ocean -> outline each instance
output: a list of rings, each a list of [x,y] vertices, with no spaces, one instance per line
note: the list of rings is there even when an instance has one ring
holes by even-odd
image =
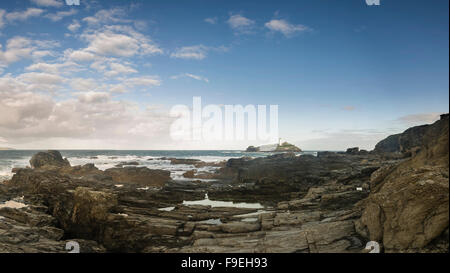
[[[125,150],[60,150],[63,157],[68,159],[72,166],[81,165],[92,163],[101,170],[112,168],[116,165],[122,162],[138,162],[139,166],[143,166],[152,169],[159,169],[171,171],[172,179],[183,180],[189,180],[181,175],[187,171],[196,168],[191,165],[171,165],[169,160],[162,160],[163,157],[170,158],[185,158],[198,159],[207,162],[220,162],[231,158],[250,157],[265,157],[274,153],[251,153],[233,150],[218,150],[208,151],[202,150],[200,151],[186,150],[177,151],[173,150],[168,151],[146,150],[137,151]],[[8,150],[4,151],[0,151],[0,182],[9,179],[12,175],[11,170],[13,168],[30,166],[29,161],[33,155],[40,151],[34,150]],[[215,167],[208,166],[197,170],[201,171],[212,171]],[[298,154],[311,154],[316,155],[317,151],[306,151]]]

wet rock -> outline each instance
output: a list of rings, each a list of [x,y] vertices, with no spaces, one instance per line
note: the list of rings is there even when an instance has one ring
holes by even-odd
[[[79,166],[72,166],[74,167],[67,166],[59,169],[58,172],[62,174],[68,175],[76,177],[81,177],[99,175],[103,175],[103,172],[98,169],[94,164],[85,164],[87,165]]]
[[[131,183],[138,184],[144,186],[155,186],[160,187],[164,186],[167,181],[171,180],[169,171],[156,170],[152,170],[145,167],[126,167],[124,168],[113,168],[105,170],[105,174],[111,176],[115,183]]]
[[[192,170],[185,172],[183,175],[183,177],[188,178],[194,178],[196,173],[196,170]]]
[[[124,166],[136,166],[140,165],[139,162],[135,161],[130,161],[132,162],[120,162],[119,164],[115,165],[115,167],[122,168]]]
[[[70,164],[68,160],[67,159],[63,159],[60,153],[61,152],[51,150],[50,151],[44,152],[40,152],[36,154],[31,158],[30,163],[31,167],[35,169],[37,169],[45,167],[61,167],[70,166]]]
[[[202,162],[202,161],[197,159],[175,158],[164,158],[165,160],[169,160],[171,164],[176,165],[181,165],[179,164],[188,165],[193,165]]]

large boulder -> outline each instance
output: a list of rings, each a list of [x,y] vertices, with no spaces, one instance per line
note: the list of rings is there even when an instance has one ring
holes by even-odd
[[[347,154],[358,154],[359,152],[359,147],[354,147],[352,148],[348,148],[346,151]]]
[[[420,148],[420,152],[412,158],[397,165],[383,168],[374,173],[371,178],[371,195],[359,205],[363,208],[362,218],[356,223],[356,228],[359,233],[370,240],[382,243],[387,252],[420,251],[427,251],[433,247],[433,241],[444,234],[449,226],[449,138],[449,123],[448,118],[444,118],[429,127],[423,135],[423,143]],[[447,240],[447,252],[448,250],[448,238]]]
[[[138,184],[144,186],[150,186],[161,187],[165,185],[169,180],[171,180],[169,171],[158,170],[154,170],[144,167],[126,167],[124,168],[113,168],[105,170],[105,174],[112,177],[113,181],[117,183],[129,183]]]
[[[30,164],[33,169],[38,169],[46,167],[65,167],[70,166],[70,164],[68,160],[63,158],[61,155],[59,151],[50,150],[46,152],[40,152],[34,155],[33,156],[30,161]]]
[[[66,232],[85,238],[97,239],[100,235],[111,212],[118,204],[118,200],[116,195],[111,193],[100,191],[95,191],[89,188],[83,187],[77,187],[67,199],[63,198],[53,208],[53,214],[55,215]]]

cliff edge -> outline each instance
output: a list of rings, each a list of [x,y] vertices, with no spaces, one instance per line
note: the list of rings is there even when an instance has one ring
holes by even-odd
[[[369,240],[381,243],[384,247],[386,252],[435,252],[448,251],[449,241],[449,123],[448,114],[441,116],[440,120],[431,125],[414,127],[399,135],[389,137],[381,142],[376,147],[386,147],[385,143],[390,143],[394,138],[399,140],[401,150],[415,148],[416,152],[408,159],[400,163],[381,168],[372,174],[370,184],[371,192],[368,198],[358,203],[362,210],[362,217],[356,223],[356,229],[361,235]]]

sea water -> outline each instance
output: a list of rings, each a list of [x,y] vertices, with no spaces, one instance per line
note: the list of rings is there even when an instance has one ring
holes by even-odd
[[[193,165],[172,165],[169,160],[163,160],[162,158],[199,159],[205,162],[217,162],[225,161],[231,158],[252,157],[262,157],[272,155],[272,153],[249,153],[241,151],[229,150],[194,151],[190,150],[178,151],[158,151],[154,150],[150,151],[112,150],[60,150],[63,157],[68,159],[72,166],[81,165],[91,163],[101,170],[105,170],[113,167],[122,162],[138,162],[140,166],[156,169],[167,170],[171,172],[172,179],[181,180],[193,180],[182,177],[184,173],[195,168]],[[34,150],[7,150],[5,151],[0,151],[0,181],[8,179],[12,176],[11,172],[12,168],[22,168],[30,166],[29,161],[33,155],[40,151]],[[217,167],[207,166],[196,170],[209,172],[214,171]],[[316,151],[307,151],[298,154],[309,154],[316,155]]]

